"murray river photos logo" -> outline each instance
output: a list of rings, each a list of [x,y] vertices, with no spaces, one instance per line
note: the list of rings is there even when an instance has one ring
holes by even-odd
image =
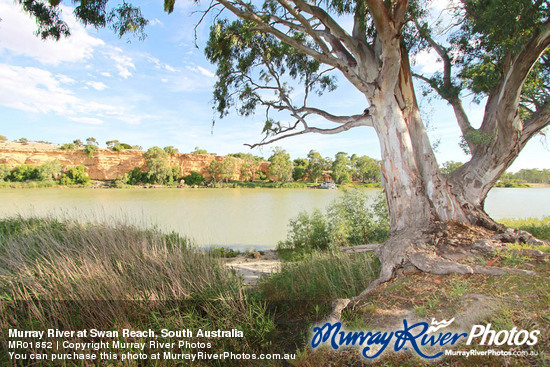
[[[433,318],[431,324],[427,322],[410,323],[404,318],[403,323],[403,329],[391,331],[351,331],[345,330],[340,322],[332,323],[328,322],[321,326],[314,327],[311,345],[314,349],[322,345],[328,345],[335,350],[347,346],[355,346],[362,347],[362,354],[365,358],[374,359],[381,355],[388,347],[392,347],[395,352],[411,349],[420,356],[427,359],[434,359],[442,356],[444,352],[440,350],[432,354],[425,352],[426,347],[436,347],[451,346],[464,341],[467,346],[474,343],[478,345],[497,346],[507,345],[511,346],[536,345],[540,331],[519,330],[515,327],[510,330],[497,331],[492,329],[490,323],[485,325],[474,325],[469,333],[446,332],[442,330],[451,325],[455,319],[454,318],[448,321],[444,320],[438,322]]]

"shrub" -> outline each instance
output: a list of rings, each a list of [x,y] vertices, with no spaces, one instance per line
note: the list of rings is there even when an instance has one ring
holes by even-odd
[[[11,170],[9,166],[5,164],[0,164],[0,182],[8,179],[8,177],[10,174]]]
[[[8,140],[7,139],[5,136],[1,135],[0,136],[0,142],[4,142]]]
[[[37,180],[39,177],[38,168],[28,165],[21,165],[12,169],[7,179],[14,182],[22,182],[32,180]]]
[[[111,147],[111,150],[117,152],[119,152],[123,150],[130,149],[134,149],[134,147],[128,144],[124,143],[120,143]]]
[[[206,149],[202,149],[198,147],[195,147],[193,151],[192,150],[191,154],[200,154],[204,155],[209,154]]]
[[[86,153],[89,158],[91,158],[98,149],[97,145],[91,144],[87,144],[84,148],[84,152]]]
[[[60,180],[60,184],[65,185],[85,185],[89,183],[90,179],[88,175],[85,171],[85,166],[81,165],[80,166],[70,167],[63,175]]]
[[[167,146],[162,149],[167,153],[171,155],[171,154],[175,154],[178,153],[178,149],[173,146]]]
[[[376,242],[382,242],[386,240],[389,232],[389,219],[385,203],[385,198],[380,196],[372,203],[370,197],[366,195],[366,191],[359,189],[347,190],[332,202],[327,211],[327,217],[330,218],[330,232],[331,240],[341,246],[352,246]]]
[[[195,185],[202,185],[202,184],[205,180],[204,176],[197,172],[193,171],[188,175],[184,177],[183,178],[183,179],[186,185],[194,186]]]
[[[73,143],[67,143],[62,145],[61,145],[60,149],[63,150],[72,150],[76,149],[76,147],[77,145]]]
[[[135,185],[141,183],[146,183],[147,179],[147,173],[142,171],[143,170],[139,167],[135,167],[133,170],[125,174],[122,179],[123,183],[126,183],[131,185]]]
[[[37,168],[38,172],[37,176],[40,181],[49,181],[56,180],[60,179],[61,175],[62,169],[60,162],[56,159],[45,163],[41,165]]]
[[[287,239],[278,243],[277,248],[282,257],[293,258],[299,257],[304,254],[310,253],[316,250],[328,250],[331,246],[329,230],[326,219],[319,209],[315,209],[311,215],[306,212],[300,212],[297,217],[290,220],[289,225],[289,231],[287,235]]]
[[[380,194],[373,203],[365,190],[357,189],[347,190],[329,205],[326,216],[317,209],[310,215],[304,212],[300,213],[296,218],[290,220],[287,239],[278,243],[277,249],[281,256],[291,259],[296,259],[316,251],[324,251],[343,246],[352,246],[376,242],[382,242],[386,240],[389,232],[389,218],[384,196]]]

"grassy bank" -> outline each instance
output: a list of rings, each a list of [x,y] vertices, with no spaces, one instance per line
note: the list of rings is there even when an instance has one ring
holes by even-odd
[[[49,219],[31,219],[13,218],[0,220],[0,338],[1,342],[0,365],[9,365],[6,342],[8,329],[41,330],[52,328],[63,330],[149,330],[218,330],[242,329],[245,338],[229,339],[184,338],[190,342],[211,342],[211,348],[176,350],[182,352],[284,353],[297,353],[296,366],[362,365],[364,361],[356,349],[348,349],[334,353],[324,350],[313,352],[307,348],[311,327],[325,318],[334,299],[356,295],[378,275],[379,263],[372,254],[315,253],[298,262],[283,263],[281,272],[264,279],[253,289],[246,287],[238,275],[223,267],[219,258],[220,251],[199,251],[192,247],[191,241],[175,234],[168,234],[121,225],[86,225]],[[404,309],[426,318],[448,319],[463,311],[462,301],[472,294],[482,294],[497,299],[496,307],[479,322],[492,323],[495,329],[536,329],[541,331],[540,343],[525,350],[536,352],[538,356],[529,358],[478,357],[467,359],[452,356],[430,365],[404,351],[396,354],[386,353],[372,365],[381,366],[419,366],[476,365],[499,366],[546,365],[549,361],[550,308],[548,304],[550,265],[543,261],[535,261],[511,252],[494,258],[474,258],[471,262],[536,270],[536,275],[510,275],[499,277],[458,275],[442,276],[415,274],[400,277],[378,288],[374,294],[356,308],[343,314],[343,322],[350,327],[361,330],[382,329],[392,315],[401,316]],[[123,364],[130,366],[171,366],[175,364],[199,366],[285,366],[289,364],[280,361],[262,362],[238,360],[188,362],[178,359],[165,361],[139,360]],[[546,220],[515,222],[518,227],[549,233],[550,223]],[[20,352],[49,352],[32,346]],[[131,342],[148,342],[150,338],[135,337]],[[118,361],[103,361],[101,365],[120,365]],[[73,338],[78,342],[97,341],[89,338]],[[164,351],[146,347],[147,354]],[[168,342],[176,339],[158,337],[158,342]],[[56,365],[87,365],[60,362]],[[128,349],[111,351],[125,354]],[[471,349],[460,344],[458,350]]]

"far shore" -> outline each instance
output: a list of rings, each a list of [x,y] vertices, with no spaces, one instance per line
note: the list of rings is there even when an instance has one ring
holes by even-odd
[[[233,188],[248,188],[253,189],[258,188],[281,189],[317,189],[319,184],[312,182],[289,182],[285,183],[273,182],[263,182],[257,181],[253,182],[243,181],[220,182],[208,185],[186,185],[182,184],[174,185],[144,184],[135,185],[121,184],[114,184],[110,181],[93,181],[87,185],[61,185],[54,181],[46,181],[11,182],[8,181],[4,182],[0,182],[0,189],[29,188],[65,188],[69,189],[74,188],[107,189],[202,189]],[[338,188],[382,188],[381,183],[348,183],[339,185]]]
[[[143,184],[137,185],[114,185],[109,181],[94,181],[88,185],[70,185],[72,186],[61,185],[56,182],[29,181],[31,182],[0,182],[0,189],[15,189],[28,188],[32,189],[43,188],[52,188],[67,189],[78,188],[101,189],[198,189],[236,188],[248,188],[252,189],[259,188],[282,189],[317,189],[318,184],[311,182],[293,182],[287,183],[265,182],[245,182],[239,181],[218,183],[214,185],[196,185],[192,186],[179,184],[180,185],[173,185]],[[338,185],[338,188],[374,188],[381,189],[382,185],[378,183],[349,183]],[[528,183],[529,187],[513,187],[525,189],[536,188],[550,188],[550,183]],[[500,188],[507,189],[512,187],[496,187],[494,188]]]

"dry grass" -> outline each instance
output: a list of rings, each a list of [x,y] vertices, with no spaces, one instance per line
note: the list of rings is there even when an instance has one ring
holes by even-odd
[[[235,328],[244,331],[246,338],[216,340],[209,352],[229,350],[242,352],[265,351],[269,334],[274,328],[273,321],[264,304],[247,297],[241,278],[222,266],[219,259],[192,247],[188,240],[175,234],[164,235],[155,231],[139,230],[127,225],[85,225],[72,222],[62,222],[52,219],[17,219],[0,220],[0,340],[8,340],[6,333],[9,328],[24,330],[45,330],[51,328],[63,330],[120,330],[124,328],[136,330],[179,330],[183,329],[228,330]],[[166,361],[157,365],[171,365],[178,361]],[[146,342],[148,338],[135,338],[134,342]],[[6,356],[0,356],[0,364],[7,363]],[[144,365],[142,361],[128,365]],[[196,338],[187,338],[191,342],[200,340]],[[23,352],[38,352],[35,348]],[[150,354],[156,350],[145,350]]]

